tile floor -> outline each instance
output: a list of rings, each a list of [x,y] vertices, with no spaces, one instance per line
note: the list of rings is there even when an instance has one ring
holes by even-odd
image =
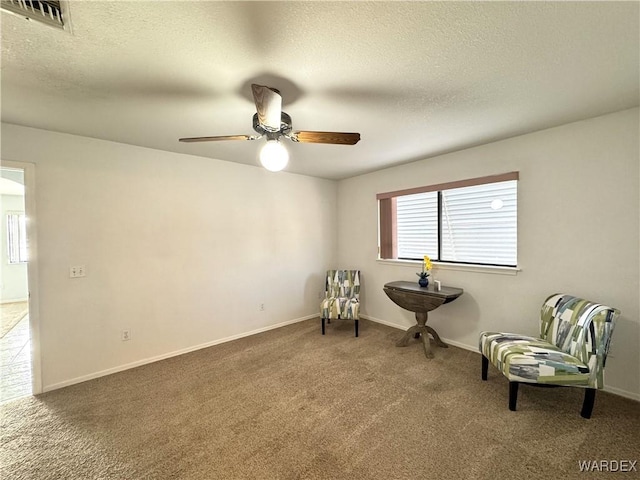
[[[0,403],[26,396],[31,395],[32,391],[31,380],[31,361],[30,346],[29,323],[29,316],[27,315],[11,330],[0,340]]]

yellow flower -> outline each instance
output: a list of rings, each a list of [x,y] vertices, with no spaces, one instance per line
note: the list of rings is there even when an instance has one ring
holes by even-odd
[[[423,270],[426,271],[431,270],[432,268],[432,264],[430,259],[428,255],[424,255]]]

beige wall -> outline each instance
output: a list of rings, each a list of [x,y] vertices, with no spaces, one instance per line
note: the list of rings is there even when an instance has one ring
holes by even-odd
[[[615,306],[622,311],[613,339],[606,375],[607,389],[640,400],[639,239],[639,111],[633,109],[379,171],[339,182],[338,202],[350,207],[340,211],[339,264],[363,270],[362,307],[364,315],[379,321],[404,328],[415,323],[410,313],[402,310],[387,298],[382,289],[385,283],[394,280],[416,281],[417,266],[401,266],[377,261],[377,193],[519,170],[518,254],[520,271],[516,276],[467,270],[457,271],[440,268],[435,277],[445,284],[464,288],[465,294],[457,300],[431,313],[429,323],[444,337],[461,346],[476,350],[479,332],[483,330],[515,331],[537,334],[540,305],[549,293],[566,292]]]
[[[323,289],[323,272],[336,260],[337,242],[333,226],[336,213],[336,182],[285,173],[273,174],[261,168],[4,124],[2,128],[2,159],[35,163],[42,376],[44,391],[177,353],[317,314],[319,290]],[[69,266],[86,265],[86,278],[69,279]],[[119,337],[123,329],[131,329],[132,339],[123,343]]]

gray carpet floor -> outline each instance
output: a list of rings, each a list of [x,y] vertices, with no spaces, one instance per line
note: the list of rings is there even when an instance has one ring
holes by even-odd
[[[322,337],[318,320],[310,320],[33,397],[17,400],[1,405],[2,433],[0,478],[5,479],[483,479],[611,478],[611,473],[580,473],[581,460],[640,460],[640,403],[599,391],[591,420],[579,416],[583,394],[580,389],[521,387],[517,413],[507,410],[508,381],[491,367],[487,383],[480,380],[480,354],[452,347],[434,348],[435,358],[428,361],[418,340],[403,349],[394,346],[402,331],[362,320],[360,338],[354,338],[352,322],[333,322]],[[637,471],[622,478],[637,478]]]

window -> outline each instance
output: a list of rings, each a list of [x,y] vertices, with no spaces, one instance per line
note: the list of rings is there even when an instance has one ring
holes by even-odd
[[[27,261],[26,225],[25,215],[20,213],[11,213],[7,215],[7,239],[9,264],[15,264]]]
[[[517,193],[518,171],[505,174],[386,193],[378,194],[380,222],[379,227],[379,256],[383,259],[421,260],[425,254],[438,261],[444,262],[517,267]]]

